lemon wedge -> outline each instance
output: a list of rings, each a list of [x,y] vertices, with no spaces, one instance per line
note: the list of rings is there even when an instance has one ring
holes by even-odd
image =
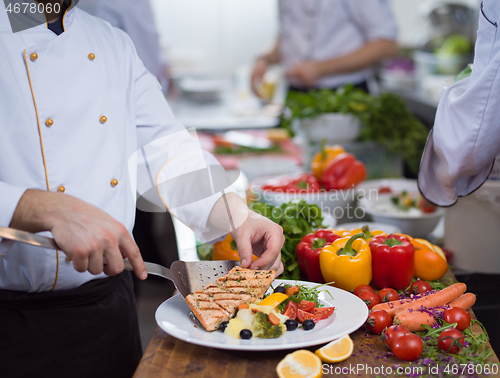
[[[328,363],[335,363],[343,361],[347,359],[352,354],[353,350],[353,343],[349,335],[346,335],[341,338],[335,340],[331,342],[319,349],[315,351],[316,355],[320,357],[323,362]]]
[[[287,355],[283,360],[282,359],[275,370],[280,378],[318,378],[322,376],[322,364],[320,358],[310,351],[306,350],[299,350]]]
[[[261,306],[268,306],[275,307],[279,305],[281,303],[289,297],[286,294],[277,292],[270,295],[262,300],[259,304]]]

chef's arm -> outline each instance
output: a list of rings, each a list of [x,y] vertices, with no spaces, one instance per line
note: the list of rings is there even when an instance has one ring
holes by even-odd
[[[387,58],[396,55],[398,48],[397,44],[394,40],[378,39],[367,43],[359,49],[345,55],[325,60],[315,61],[305,61],[293,67],[286,72],[286,76],[299,81],[306,86],[312,86],[321,78],[333,75],[355,72],[372,66]]]
[[[103,211],[88,203],[66,194],[42,190],[28,189],[23,194],[16,207],[10,223],[10,227],[31,232],[51,231],[55,241],[73,263],[75,269],[80,272],[88,271],[96,275],[104,271],[108,275],[118,274],[124,270],[123,258],[127,257],[134,268],[135,274],[141,279],[146,279],[147,273],[138,248],[125,226]],[[106,257],[106,265],[103,265],[103,257]]]
[[[270,66],[274,64],[278,64],[281,60],[280,56],[279,47],[279,39],[276,39],[271,48],[265,53],[258,57],[255,63],[251,76],[251,86],[254,93],[259,96],[259,89],[262,82],[264,76]]]
[[[228,193],[221,197],[215,204],[208,219],[208,226],[213,227],[225,232],[230,232],[237,245],[240,258],[242,263],[242,267],[254,269],[275,269],[279,275],[283,272],[283,266],[281,262],[281,248],[284,242],[283,230],[279,225],[264,217],[250,210],[243,200],[235,193]],[[254,254],[260,258],[252,263],[252,255]]]

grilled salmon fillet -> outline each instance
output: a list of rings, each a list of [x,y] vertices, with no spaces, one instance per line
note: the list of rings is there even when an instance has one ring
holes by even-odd
[[[221,323],[228,320],[234,316],[239,305],[243,303],[252,303],[259,299],[261,299],[274,280],[277,271],[271,270],[256,270],[244,269],[240,267],[235,267],[225,275],[221,277],[214,283],[208,285],[201,290],[197,291],[186,296],[186,301],[194,314],[207,331],[213,331],[219,328]]]

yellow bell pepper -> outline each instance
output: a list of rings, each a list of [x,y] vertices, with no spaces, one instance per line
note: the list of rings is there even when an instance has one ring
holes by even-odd
[[[314,175],[318,180],[322,180],[323,173],[327,163],[334,159],[338,154],[345,152],[345,151],[342,147],[338,145],[330,146],[325,146],[326,142],[325,138],[321,143],[321,147],[320,151],[315,154],[312,160],[311,165],[311,169]]]
[[[353,290],[359,285],[363,284],[368,285],[371,281],[372,277],[371,258],[371,252],[367,241],[363,239],[364,233],[359,233],[351,237],[344,237],[336,240],[330,245],[324,246],[320,253],[320,266],[322,274],[326,282],[333,282],[332,285],[348,291]]]
[[[213,247],[213,254],[212,259],[213,261],[226,260],[235,260],[240,261],[240,259],[236,243],[232,237],[229,233],[226,238],[222,241],[215,243]],[[258,257],[253,254],[253,261],[255,261]]]
[[[331,231],[342,237],[350,237],[356,234],[360,233],[364,233],[364,239],[369,243],[373,237],[380,235],[386,235],[385,231],[379,230],[369,230],[368,226],[366,225],[363,227],[350,230],[342,229],[334,229]],[[366,227],[366,230],[363,228]]]

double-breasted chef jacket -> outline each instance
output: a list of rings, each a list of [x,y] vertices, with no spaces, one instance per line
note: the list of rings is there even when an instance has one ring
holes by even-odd
[[[421,162],[418,183],[421,192],[430,201],[441,206],[449,206],[454,204],[459,196],[466,196],[482,185],[491,171],[495,158],[500,152],[500,39],[498,35],[498,25],[500,21],[500,2],[493,0],[484,0],[481,7],[472,73],[470,77],[459,81],[448,87],[440,99],[433,128],[430,132]]]
[[[99,207],[124,224],[131,233],[133,227],[135,211],[136,172],[129,167],[131,159],[138,149],[160,139],[166,150],[170,147],[174,150],[182,143],[177,136],[186,134],[184,127],[177,123],[162,93],[157,79],[145,68],[128,36],[123,32],[75,7],[69,9],[63,19],[64,33],[58,36],[43,25],[12,34],[3,2],[0,2],[0,226],[9,226],[14,211],[23,193],[30,188],[63,192],[81,199]],[[77,272],[62,252],[1,240],[0,245],[0,289],[34,292],[71,289],[91,280],[105,276]],[[206,199],[180,208],[175,214],[196,232],[203,233],[210,211],[220,195],[216,194]],[[196,170],[195,163],[185,162],[184,171]],[[205,155],[207,164],[218,164],[214,157]]]
[[[395,40],[397,36],[397,27],[389,5],[386,0],[367,1],[363,0],[279,0],[280,27],[279,36],[281,60],[285,69],[289,69],[305,60],[325,60],[346,55],[359,49],[368,42],[381,39]],[[317,82],[316,86],[322,88],[334,88],[348,83],[357,84],[370,79],[373,75],[373,70],[369,68],[360,71],[324,77]],[[294,87],[301,84],[291,82]]]

